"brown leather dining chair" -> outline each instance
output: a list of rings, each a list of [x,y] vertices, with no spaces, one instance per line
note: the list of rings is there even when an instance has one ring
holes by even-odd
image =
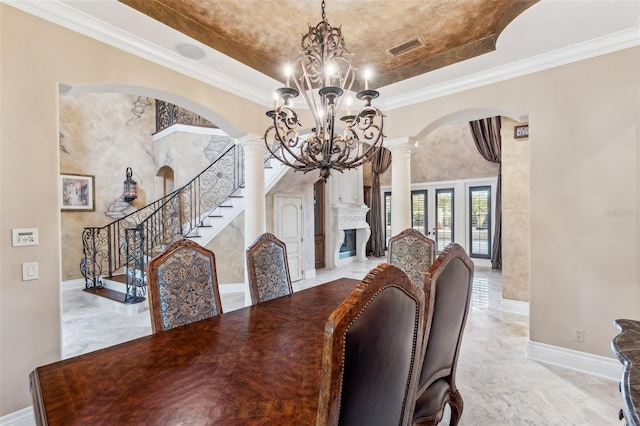
[[[419,368],[419,359],[425,310],[423,289],[415,286],[401,270],[389,264],[381,264],[370,272],[345,300],[333,311],[325,325],[322,361],[322,374],[316,425],[362,425],[373,426],[406,425],[411,419],[411,412]]]
[[[427,300],[427,309],[422,366],[413,416],[413,425],[436,425],[442,419],[446,404],[451,408],[450,426],[457,425],[463,410],[463,399],[456,385],[455,376],[462,337],[469,309],[474,271],[474,265],[462,246],[452,242],[441,253],[426,274],[424,287]]]
[[[413,228],[409,228],[390,238],[388,245],[388,263],[396,266],[403,270],[414,284],[418,286],[423,286],[424,275],[434,261],[436,253],[436,242]]]
[[[249,247],[246,251],[246,257],[250,292],[252,304],[255,304],[290,294],[293,292],[288,264],[286,245],[274,235],[268,232],[259,236]]]
[[[152,321],[152,328],[153,332],[163,331],[222,314],[222,307],[219,293],[214,253],[194,242],[187,239],[181,239],[169,246],[166,251],[152,259],[149,263],[149,291],[150,299],[149,304]]]

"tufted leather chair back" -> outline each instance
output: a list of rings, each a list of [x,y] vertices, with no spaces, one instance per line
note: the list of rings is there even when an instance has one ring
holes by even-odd
[[[409,228],[390,238],[388,245],[388,263],[398,267],[404,271],[415,285],[422,287],[424,280],[424,275],[434,261],[436,252],[436,246],[435,241],[427,237],[420,232],[412,228]]]
[[[361,425],[376,426],[405,425],[410,420],[420,361],[415,359],[420,353],[424,314],[424,293],[422,289],[413,285],[402,271],[390,264],[381,264],[369,273],[352,293],[332,313],[325,326],[325,339],[323,349],[322,375],[317,425]]]
[[[264,233],[255,240],[249,247],[246,252],[246,257],[248,273],[250,292],[252,303],[255,304],[293,293],[288,263],[286,244],[270,233]]]
[[[182,239],[173,244],[164,252],[153,259],[149,263],[149,280],[150,308],[153,332],[163,331],[221,314],[222,308],[219,294],[214,254],[198,244],[187,239]]]

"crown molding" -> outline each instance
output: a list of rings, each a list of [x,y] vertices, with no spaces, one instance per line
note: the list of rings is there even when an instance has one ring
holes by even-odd
[[[267,107],[273,103],[273,95],[271,90],[264,90],[246,82],[203,66],[197,62],[191,61],[168,49],[163,48],[56,0],[41,1],[15,0],[0,0],[2,2],[31,14],[170,69]],[[394,84],[381,89],[383,96],[379,103],[382,110],[392,110],[537,72],[640,45],[640,21],[633,28],[557,50],[496,67],[477,73],[435,84],[421,83],[429,75],[418,76],[404,82],[418,89],[407,89],[402,93],[394,93]],[[268,78],[230,58],[217,52],[222,60],[233,62],[235,67],[262,78]]]
[[[539,55],[487,70],[482,72],[415,90],[401,95],[385,97],[384,110],[390,110],[403,107],[495,83],[526,75],[583,60],[622,50],[640,45],[640,24],[636,24],[634,28],[551,52]]]
[[[57,0],[39,1],[17,0],[0,0],[2,2],[28,13],[86,36],[183,74],[241,97],[263,104],[267,106],[273,102],[273,92],[262,91],[251,85],[230,76],[202,66],[195,62],[187,59],[175,52],[160,47],[146,40],[80,11]],[[223,55],[228,61],[236,62],[237,66],[249,68]]]

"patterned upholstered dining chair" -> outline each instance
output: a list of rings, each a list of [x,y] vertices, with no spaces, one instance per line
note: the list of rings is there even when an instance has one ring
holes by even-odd
[[[214,253],[188,239],[182,239],[172,244],[167,250],[156,257],[149,262],[149,283],[150,307],[153,333],[163,331],[222,314],[222,307],[219,292]]]
[[[388,263],[396,266],[403,270],[414,284],[423,287],[424,275],[434,261],[436,253],[436,242],[413,228],[409,228],[390,238],[388,245]]]
[[[290,294],[293,292],[288,264],[286,247],[285,243],[280,240],[272,234],[267,232],[259,236],[249,247],[246,251],[246,257],[251,299],[253,304],[259,303]]]
[[[425,309],[424,293],[421,287],[415,286],[401,270],[384,262],[371,271],[348,297],[333,311],[325,325],[322,359],[322,375],[316,425],[362,425],[373,426],[406,425],[410,422],[419,371]]]
[[[427,302],[425,337],[422,365],[413,417],[413,425],[437,425],[442,418],[447,404],[451,407],[450,426],[457,425],[463,410],[463,399],[457,387],[455,378],[461,342],[470,304],[474,271],[474,265],[462,247],[455,243],[451,243],[443,250],[427,273],[425,279],[425,290]]]

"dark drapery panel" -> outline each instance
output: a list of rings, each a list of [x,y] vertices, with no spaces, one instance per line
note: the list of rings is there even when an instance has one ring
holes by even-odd
[[[481,155],[487,160],[491,162],[500,164],[497,185],[495,221],[495,230],[492,251],[492,269],[497,269],[501,270],[502,262],[501,223],[501,137],[500,133],[501,125],[501,116],[482,119],[469,122],[471,131],[476,147]]]
[[[391,152],[382,146],[374,155],[371,160],[373,180],[371,194],[370,219],[371,223],[371,248],[373,256],[380,257],[385,256],[384,225],[384,221],[382,215],[382,197],[380,191],[380,174],[384,173],[389,167],[391,163]]]

